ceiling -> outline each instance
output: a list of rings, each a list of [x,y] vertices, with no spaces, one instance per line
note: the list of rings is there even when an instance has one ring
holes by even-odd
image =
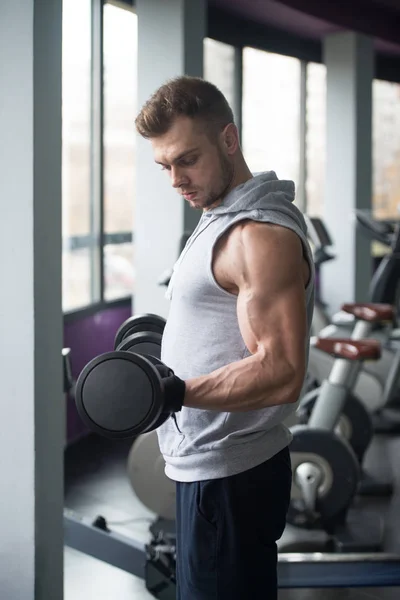
[[[209,5],[214,6],[231,14],[257,23],[271,26],[310,40],[322,40],[328,34],[346,30],[357,31],[373,37],[376,50],[380,53],[390,56],[400,57],[400,0],[209,0]]]

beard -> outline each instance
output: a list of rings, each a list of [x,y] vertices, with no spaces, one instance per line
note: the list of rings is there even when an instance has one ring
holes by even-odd
[[[224,154],[219,150],[218,150],[220,166],[219,183],[207,193],[206,197],[200,203],[195,205],[196,208],[203,209],[209,209],[221,202],[230,190],[234,179],[235,170],[234,166]]]

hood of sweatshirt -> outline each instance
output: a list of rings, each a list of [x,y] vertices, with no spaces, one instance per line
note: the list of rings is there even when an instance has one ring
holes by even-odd
[[[293,204],[295,197],[295,186],[293,181],[279,179],[274,171],[263,172],[256,175],[244,183],[239,185],[229,192],[220,205],[203,213],[203,218],[207,219],[213,217],[242,212],[265,211],[269,212],[274,211],[280,212],[293,219],[303,232],[306,233],[307,229],[303,216],[297,207]]]

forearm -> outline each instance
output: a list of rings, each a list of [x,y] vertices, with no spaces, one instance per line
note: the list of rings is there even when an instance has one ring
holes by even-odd
[[[184,406],[201,409],[214,410],[224,412],[243,412],[261,409],[270,406],[285,404],[297,401],[302,383],[302,379],[289,364],[283,361],[274,362],[265,357],[255,354],[249,357],[216,370],[209,374],[187,380]]]

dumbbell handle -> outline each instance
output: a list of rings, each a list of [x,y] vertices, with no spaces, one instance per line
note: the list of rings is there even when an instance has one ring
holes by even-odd
[[[173,413],[181,410],[183,405],[186,388],[185,382],[174,374],[173,370],[166,365],[158,358],[144,354],[143,356],[153,363],[161,377],[163,385],[164,405],[164,412],[169,412]]]

